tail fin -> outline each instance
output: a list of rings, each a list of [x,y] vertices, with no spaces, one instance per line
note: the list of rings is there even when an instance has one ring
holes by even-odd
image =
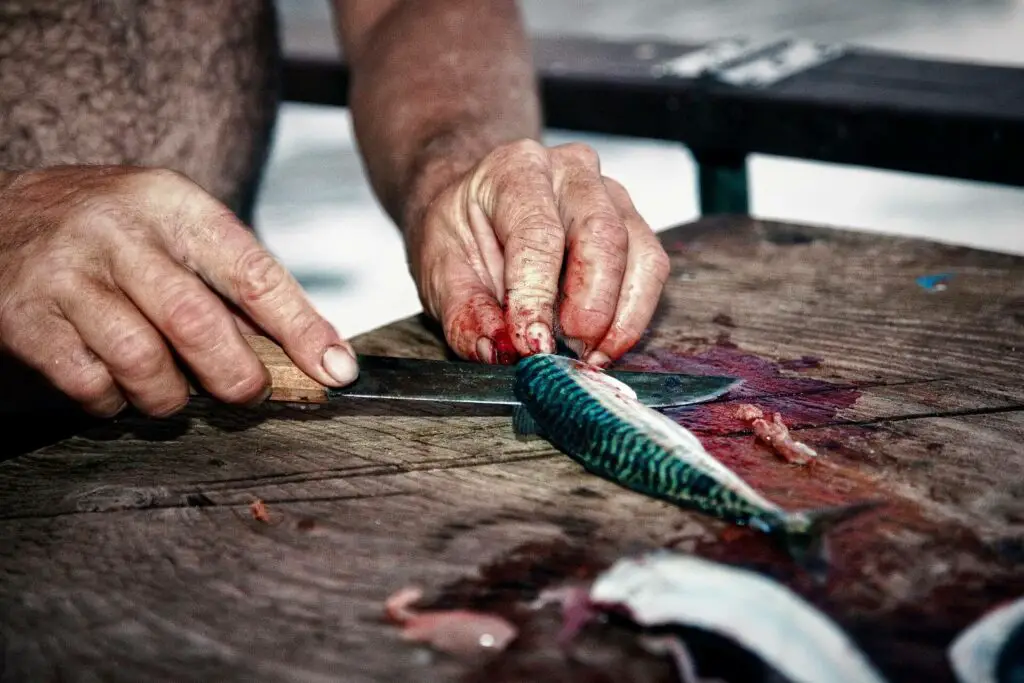
[[[820,583],[824,583],[829,569],[828,550],[825,534],[833,528],[867,511],[882,505],[882,501],[865,501],[853,504],[804,510],[787,515],[778,531],[789,554],[798,565]]]

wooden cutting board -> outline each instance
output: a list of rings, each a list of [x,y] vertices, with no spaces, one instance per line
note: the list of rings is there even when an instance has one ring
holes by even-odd
[[[1024,258],[912,240],[723,216],[663,232],[674,268],[655,325],[621,367],[735,374],[748,381],[728,400],[675,412],[725,462],[786,508],[882,497],[887,505],[833,534],[833,581],[816,589],[761,537],[664,505],[595,478],[542,442],[515,440],[506,414],[432,414],[420,407],[343,406],[304,411],[270,405],[256,410],[232,409],[198,400],[179,416],[161,422],[127,417],[0,463],[0,632],[5,648],[4,675],[12,680],[425,681],[580,680],[584,681],[675,680],[670,663],[639,650],[631,633],[613,623],[587,631],[573,661],[554,645],[558,614],[525,608],[542,588],[591,575],[623,553],[668,546],[767,571],[819,605],[845,628],[891,680],[950,681],[944,649],[956,634],[993,605],[1024,593]],[[382,619],[383,600],[409,583],[424,587],[428,604],[498,610],[520,625],[523,634],[502,657],[468,664],[437,657],[430,663]],[[779,461],[731,414],[741,401],[778,411],[797,436],[822,453],[822,461],[804,469]],[[356,339],[359,352],[443,358],[436,335],[414,317]],[[758,665],[711,637],[690,634],[705,676],[740,670],[744,681],[760,680]],[[270,523],[253,520],[248,507],[256,497],[266,502]],[[944,288],[919,277],[950,273]],[[32,432],[25,423],[8,429],[12,437]]]

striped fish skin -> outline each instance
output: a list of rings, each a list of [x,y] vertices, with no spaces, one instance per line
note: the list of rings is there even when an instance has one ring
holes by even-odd
[[[591,472],[641,493],[685,507],[698,509],[734,523],[753,526],[766,531],[782,522],[783,511],[759,494],[707,452],[693,434],[664,415],[639,403],[628,387],[621,386],[597,368],[564,356],[537,354],[521,360],[517,369],[516,395],[547,440]]]
[[[701,511],[723,520],[781,536],[792,556],[811,573],[822,576],[827,567],[822,535],[826,529],[877,505],[873,502],[810,510],[786,511],[754,490],[741,478],[706,451],[695,435],[668,417],[639,402],[632,391],[594,366],[558,354],[535,354],[518,362],[514,391],[521,404],[514,419],[517,433],[539,435],[591,472],[637,492],[683,507]]]

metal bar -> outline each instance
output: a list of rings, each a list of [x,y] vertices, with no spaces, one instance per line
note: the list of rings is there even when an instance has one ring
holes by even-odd
[[[547,127],[578,131],[673,141],[695,148],[760,154],[1024,187],[1024,170],[1019,150],[1024,149],[1024,68],[918,59],[862,49],[835,49],[793,41],[768,49],[728,43],[707,47],[653,41],[621,42],[569,37],[535,39],[534,49]],[[285,63],[285,100],[346,106],[348,70],[342,58],[290,55]],[[708,160],[701,186],[708,211],[746,206],[746,181],[741,156],[731,161]]]
[[[748,214],[750,206],[747,161],[747,156],[742,153],[691,149],[697,168],[697,176],[699,209],[702,216],[718,214]]]

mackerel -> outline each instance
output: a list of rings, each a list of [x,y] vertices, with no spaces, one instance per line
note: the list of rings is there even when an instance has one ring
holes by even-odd
[[[787,511],[766,498],[707,451],[694,434],[663,414],[639,402],[633,390],[596,367],[560,354],[535,354],[518,361],[514,390],[519,403],[512,420],[516,435],[541,437],[583,466],[588,471],[634,491],[686,508],[697,510],[734,524],[750,527],[781,540],[793,559],[808,572],[823,580],[828,565],[824,534],[836,525],[878,505],[875,501],[812,509]]]

